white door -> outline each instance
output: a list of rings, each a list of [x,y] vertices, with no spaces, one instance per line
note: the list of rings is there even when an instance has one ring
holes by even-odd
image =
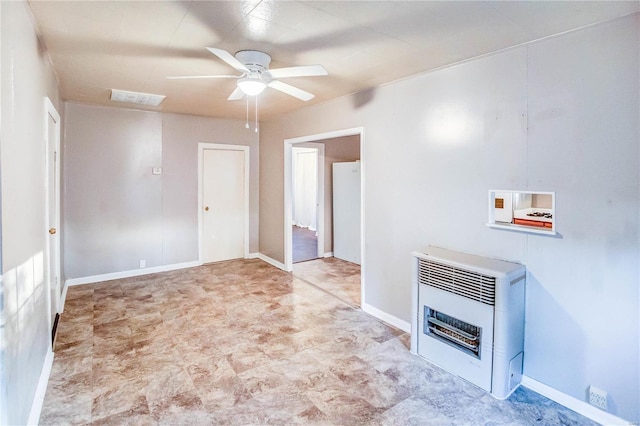
[[[60,197],[59,190],[59,151],[60,117],[49,100],[45,103],[46,127],[47,190],[47,199],[48,243],[48,260],[47,258],[50,307],[50,326],[52,333],[52,344],[54,340],[58,317],[61,310],[59,305],[62,289],[60,282],[60,264],[59,201]]]
[[[205,149],[202,156],[203,160],[202,187],[202,243],[203,263],[213,262],[244,257],[244,247],[245,237],[244,233],[245,211],[245,152],[238,150],[212,149]]]
[[[317,216],[318,206],[318,151],[314,148],[303,148],[293,147],[293,201],[292,205],[293,211],[293,224],[304,228],[308,228],[313,231],[318,231],[318,225]]]

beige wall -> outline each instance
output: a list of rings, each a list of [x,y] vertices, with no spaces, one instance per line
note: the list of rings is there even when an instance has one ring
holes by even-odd
[[[67,102],[65,108],[66,123],[64,172],[65,176],[63,196],[65,207],[63,216],[64,224],[65,278],[74,278],[137,269],[140,259],[145,259],[148,267],[163,265],[162,176],[152,175],[152,167],[161,167],[162,155],[162,118],[160,113],[90,106]]]
[[[310,120],[301,121],[294,131],[287,128],[287,120],[295,115],[272,119],[261,125],[260,176],[260,253],[284,264],[284,140],[304,135],[313,135],[327,132],[327,123],[322,116],[317,123]],[[351,119],[336,113],[336,117],[341,117],[343,125],[335,124],[336,127],[328,130],[348,129],[355,126],[348,124],[353,122]],[[348,114],[349,110],[340,108],[341,112]],[[342,98],[342,102],[347,102],[346,98]],[[267,149],[263,149],[265,142]],[[303,129],[298,133],[298,128]],[[308,110],[315,110],[313,107]]]
[[[352,135],[343,137],[321,140],[312,143],[321,143],[325,146],[324,197],[324,225],[325,229],[324,248],[325,254],[333,251],[332,240],[333,242],[333,196],[332,165],[336,162],[348,162],[360,160],[360,135]],[[306,142],[294,146],[307,146]]]
[[[44,115],[44,97],[48,96],[61,114],[58,86],[37,38],[26,2],[0,2],[0,79],[1,89],[0,124],[0,171],[2,210],[1,230],[2,260],[2,282],[0,299],[3,305],[0,311],[0,424],[27,424],[41,372],[50,343],[47,286],[44,280],[46,242],[45,224]]]
[[[552,198],[551,194],[532,194],[532,207],[551,209],[552,207]]]
[[[197,144],[202,142],[207,143],[244,145],[250,148],[249,222],[250,220],[249,251],[253,253],[258,252],[259,200],[259,135],[252,130],[244,128],[244,122],[240,120],[220,119],[178,114],[163,114],[163,165],[168,173],[163,176],[163,205],[165,222],[181,224],[179,228],[171,226],[165,234],[165,244],[168,248],[166,263],[177,263],[197,258],[197,168]]]
[[[608,390],[611,412],[634,423],[640,421],[639,325],[640,183],[639,15],[637,14],[373,89],[364,103],[355,95],[300,110],[262,123],[260,251],[276,260],[283,261],[283,139],[363,126],[364,231],[363,274],[365,285],[363,310],[387,315],[387,319],[407,327],[411,319],[411,285],[410,252],[429,244],[472,253],[522,262],[528,269],[524,374],[584,402],[589,383]],[[501,188],[556,192],[558,236],[550,237],[487,228],[487,190]],[[618,326],[609,329],[593,311],[596,306],[600,312],[612,312]]]
[[[146,260],[146,267],[163,266],[198,260],[197,173],[197,148],[199,142],[250,146],[250,252],[258,250],[258,136],[255,132],[246,130],[240,120],[217,119],[176,114],[167,114],[66,103],[66,113],[64,217],[65,231],[65,278],[75,278],[138,269],[141,259]],[[152,175],[152,167],[163,167],[162,175]]]

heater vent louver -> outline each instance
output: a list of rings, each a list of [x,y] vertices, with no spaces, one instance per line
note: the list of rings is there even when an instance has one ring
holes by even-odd
[[[495,305],[495,290],[496,278],[491,276],[486,276],[479,273],[466,270],[425,259],[419,259],[418,266],[418,280],[419,284],[426,285],[476,301],[492,306]]]

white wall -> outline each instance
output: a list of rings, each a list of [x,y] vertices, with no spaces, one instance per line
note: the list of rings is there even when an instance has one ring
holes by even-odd
[[[260,251],[278,260],[283,259],[283,139],[360,126],[365,128],[363,157],[365,244],[363,271],[366,287],[364,303],[409,323],[410,319],[410,252],[428,244],[521,262],[529,268],[524,374],[584,402],[588,385],[593,384],[609,392],[610,412],[630,421],[640,422],[639,324],[640,185],[639,118],[639,23],[638,14],[380,87],[367,94],[372,99],[362,105],[359,94],[298,111],[263,123],[261,139],[261,182]],[[556,191],[557,238],[487,228],[487,191],[492,188]],[[605,327],[605,320],[614,320],[617,326]]]
[[[529,48],[529,94],[528,183],[533,188],[549,188],[556,192],[557,228],[561,234],[560,238],[527,238],[525,262],[529,270],[526,353],[526,374],[576,397],[584,397],[587,385],[592,384],[609,391],[612,412],[635,422],[640,421],[639,278],[638,264],[640,203],[639,194],[640,116],[639,101],[638,16],[567,35]]]
[[[67,279],[138,269],[143,258],[147,267],[163,266],[198,260],[197,179],[197,146],[199,142],[246,145],[250,147],[250,251],[258,250],[258,136],[255,132],[246,130],[240,120],[217,119],[176,114],[168,114],[66,103],[64,181],[64,272]],[[152,167],[162,167],[162,175],[152,175]]]
[[[1,50],[0,66],[1,88],[0,176],[2,205],[1,235],[2,255],[2,283],[0,290],[0,424],[26,424],[28,419],[50,342],[47,293],[44,277],[47,235],[45,231],[44,98],[48,96],[61,114],[57,84],[36,37],[26,2],[0,2],[1,18],[0,30]]]

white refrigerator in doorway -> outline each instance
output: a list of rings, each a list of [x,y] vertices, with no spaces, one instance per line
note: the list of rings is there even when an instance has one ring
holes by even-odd
[[[357,264],[361,264],[361,227],[360,222],[361,216],[360,211],[361,193],[360,162],[333,163],[333,251],[334,257]]]

